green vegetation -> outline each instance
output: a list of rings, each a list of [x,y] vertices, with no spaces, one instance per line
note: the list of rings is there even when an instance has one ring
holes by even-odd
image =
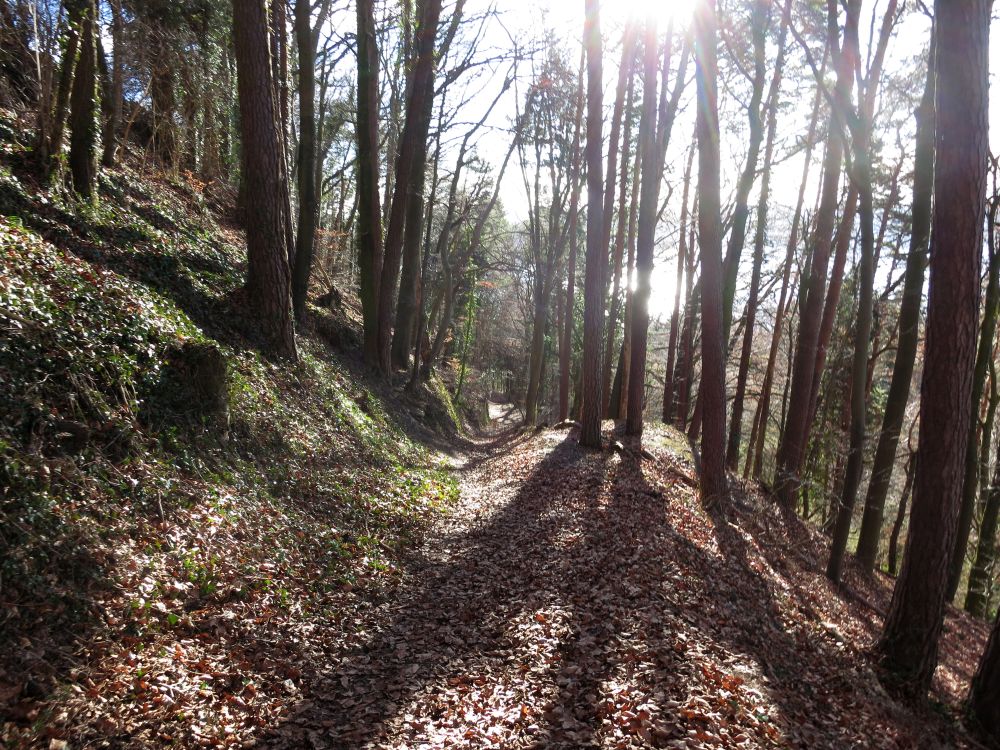
[[[397,575],[400,553],[416,541],[429,518],[456,500],[457,486],[435,455],[408,437],[374,391],[361,389],[350,367],[319,338],[302,331],[298,364],[276,363],[259,356],[241,323],[242,240],[206,207],[210,199],[187,185],[124,168],[101,181],[99,201],[90,205],[36,190],[16,173],[20,153],[15,148],[0,171],[0,529],[0,565],[6,613],[0,620],[0,640],[30,642],[34,647],[6,653],[0,667],[16,674],[39,656],[58,663],[68,651],[65,642],[92,628],[128,635],[136,649],[149,648],[166,629],[196,627],[197,613],[238,601],[259,617],[274,609],[304,614],[331,606],[329,595],[362,586],[383,585]],[[213,421],[192,406],[190,381],[171,362],[186,343],[221,353],[228,391],[226,420]],[[442,385],[434,388],[457,431],[460,421]]]

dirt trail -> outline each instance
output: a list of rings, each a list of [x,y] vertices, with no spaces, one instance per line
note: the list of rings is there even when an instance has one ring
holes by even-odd
[[[877,607],[864,600],[886,592],[865,592],[848,605],[824,583],[809,539],[795,538],[778,516],[750,497],[739,495],[730,518],[711,518],[699,507],[681,442],[668,431],[646,434],[653,461],[631,453],[582,451],[572,430],[553,430],[523,435],[512,429],[478,444],[464,460],[461,505],[435,529],[408,569],[402,585],[364,613],[346,639],[352,646],[330,662],[287,720],[261,743],[269,747],[362,748],[502,747],[506,748],[757,747],[847,748],[970,747],[969,740],[939,713],[903,708],[882,691],[863,651],[878,629]]]

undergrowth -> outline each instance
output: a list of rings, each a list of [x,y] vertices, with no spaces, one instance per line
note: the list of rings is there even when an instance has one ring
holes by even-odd
[[[7,119],[0,162],[0,643],[17,644],[0,652],[0,744],[37,741],[52,735],[51,698],[116,649],[152,654],[184,633],[201,632],[206,619],[232,608],[253,622],[277,612],[330,617],[344,592],[393,580],[402,551],[414,543],[430,516],[455,500],[457,486],[435,455],[407,436],[375,394],[363,387],[321,339],[301,334],[299,363],[275,363],[260,356],[240,314],[244,253],[240,234],[218,220],[195,187],[144,171],[134,163],[102,176],[100,200],[91,206],[37,185],[30,176],[26,147],[9,138],[14,130]],[[165,373],[171,352],[194,341],[221,351],[228,373],[228,417],[223,426],[174,407],[185,395]]]

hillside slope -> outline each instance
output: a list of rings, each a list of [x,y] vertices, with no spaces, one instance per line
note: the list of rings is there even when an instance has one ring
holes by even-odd
[[[378,591],[396,577],[399,556],[419,538],[429,519],[452,503],[456,490],[442,454],[430,445],[446,444],[459,425],[440,385],[405,398],[366,378],[351,345],[354,310],[311,308],[297,364],[271,362],[258,355],[241,315],[242,237],[217,211],[229,208],[183,180],[168,180],[136,158],[101,178],[99,202],[91,206],[36,185],[17,123],[5,114],[0,120],[0,639],[0,746],[43,745],[80,735],[141,744],[166,742],[177,725],[201,738],[246,737],[256,726],[277,720],[309,666],[323,661],[309,643],[312,628],[336,628],[361,591]],[[66,707],[78,696],[89,697],[90,713],[75,714]],[[174,675],[168,688],[160,676],[166,668]],[[241,694],[239,712],[229,703]]]

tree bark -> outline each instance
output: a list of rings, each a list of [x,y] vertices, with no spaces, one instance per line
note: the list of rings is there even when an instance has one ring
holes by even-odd
[[[372,0],[357,0],[357,47],[358,57],[357,120],[358,168],[358,252],[365,360],[370,367],[379,367],[378,332],[379,289],[384,250],[382,239],[378,157],[379,61]]]
[[[603,250],[602,149],[602,132],[603,114],[602,91],[603,82],[599,0],[585,0],[586,16],[584,38],[587,61],[587,128],[586,153],[588,194],[585,280],[584,285],[584,331],[581,392],[581,424],[580,445],[598,449],[601,445],[601,372],[600,368],[603,324],[604,266]]]
[[[910,389],[919,338],[919,325],[931,219],[931,207],[934,173],[934,115],[935,77],[933,69],[934,42],[932,36],[924,94],[916,113],[917,128],[914,167],[911,231],[899,316],[899,328],[897,348],[885,410],[866,497],[856,556],[859,565],[868,572],[874,568],[880,541],[886,495],[890,482]]]
[[[806,138],[806,150],[801,181],[787,243],[780,290],[776,309],[774,326],[764,378],[754,417],[744,475],[760,479],[763,463],[763,451],[766,440],[777,356],[780,346],[794,255],[797,244],[806,188],[810,171],[822,96],[821,91],[817,86],[809,128]],[[827,60],[825,54],[822,68],[824,72]]]
[[[641,182],[636,251],[637,285],[632,299],[630,358],[627,411],[625,431],[626,435],[641,435],[643,428],[646,353],[649,316],[648,307],[651,285],[656,218],[662,175],[658,168],[658,155],[656,139],[657,97],[657,65],[656,24],[654,18],[649,16],[645,25],[643,95],[639,136],[641,163],[640,178]]]
[[[725,466],[725,422],[726,418],[722,246],[720,183],[720,152],[717,89],[718,78],[717,59],[717,21],[715,0],[705,0],[696,11],[694,17],[696,45],[698,96],[697,118],[699,161],[698,202],[698,239],[701,252],[702,322],[702,372],[699,400],[702,406],[701,474],[700,483],[702,503],[708,507],[726,500],[728,493]]]
[[[955,541],[950,563],[946,599],[950,602],[954,600],[960,584],[976,508],[979,464],[979,426],[978,417],[986,380],[993,357],[998,318],[1000,311],[1000,253],[993,243],[994,223],[997,212],[995,204],[990,207],[989,226],[989,260],[984,309],[973,377],[971,399],[968,407],[971,416],[969,421],[961,498]],[[991,436],[983,435],[983,440],[988,441]]]
[[[435,40],[441,8],[441,0],[424,0],[416,40],[416,57],[413,67],[403,131],[401,135],[394,173],[395,185],[388,220],[378,294],[378,342],[379,368],[387,375],[392,367],[391,355],[392,329],[404,242],[404,227],[407,214],[407,204],[414,195],[416,172],[419,163],[421,170],[426,156],[426,130],[424,125],[430,121],[424,114],[433,97]]]
[[[299,207],[292,289],[293,309],[297,321],[302,322],[305,318],[307,293],[312,264],[316,227],[318,220],[318,206],[315,173],[317,167],[316,159],[315,74],[316,40],[312,27],[312,0],[295,0],[294,23],[298,53],[299,135],[297,166],[296,172]]]
[[[809,430],[810,402],[825,290],[827,269],[832,241],[844,150],[843,113],[835,107],[830,119],[819,210],[816,217],[812,243],[813,247],[806,297],[800,314],[786,421],[779,446],[777,460],[776,495],[779,503],[788,510],[796,507],[800,480],[799,475]],[[854,79],[855,60],[839,48],[838,2],[828,0],[828,36],[837,72],[834,101],[840,103],[849,101]],[[857,1],[852,0],[848,7],[846,26],[857,26],[859,9]]]
[[[682,203],[680,216],[677,267],[675,282],[674,304],[671,316],[663,400],[663,422],[668,425],[674,421],[675,401],[675,370],[679,337],[678,326],[680,322],[680,310],[681,290],[687,253],[691,251],[687,246],[688,203],[690,181],[694,156],[696,149],[691,147],[683,179]]]
[[[931,264],[916,476],[910,528],[902,567],[877,650],[883,665],[912,695],[925,695],[937,662],[938,641],[942,627],[950,554],[954,547],[968,428],[973,368],[976,355],[976,327],[980,288],[980,259],[986,183],[989,18],[992,0],[969,0],[961,5],[940,0],[935,3],[937,95],[936,166],[931,244]]]
[[[760,193],[757,209],[752,270],[743,339],[735,392],[732,407],[726,455],[727,468],[737,471],[743,426],[744,401],[752,351],[766,234],[768,201],[770,197],[770,176],[777,125],[777,109],[783,72],[788,23],[790,19],[791,0],[787,0],[783,10],[775,67],[766,99],[767,115],[767,130]],[[768,10],[755,5],[755,57],[758,70],[764,66],[765,43]],[[761,127],[762,117],[758,116],[757,128]],[[734,249],[737,260],[742,251]],[[750,113],[752,129],[754,114]],[[729,308],[731,316],[732,305],[730,301]],[[764,29],[756,28],[763,23]]]
[[[887,557],[888,570],[891,576],[896,576],[898,572],[898,543],[906,513],[908,503],[912,493],[915,471],[915,453],[911,453],[907,462],[903,491],[901,495],[897,512],[890,534]]]
[[[79,54],[72,86],[70,125],[71,129],[69,163],[74,191],[83,198],[90,199],[93,195],[96,183],[97,169],[97,147],[98,127],[96,115],[98,106],[97,81],[96,7],[93,0],[88,0],[80,22]]]
[[[269,49],[267,12],[263,0],[233,0],[233,39],[237,62],[244,179],[246,186],[248,263],[246,291],[267,351],[273,355],[295,359],[297,355],[291,311],[289,253],[286,230],[287,196],[281,182],[281,144],[278,128],[279,119]]]
[[[996,465],[996,473],[987,494],[982,520],[980,524],[979,535],[975,558],[970,573],[967,593],[964,608],[972,614],[980,617],[985,616],[992,574],[996,558],[996,541],[998,525],[1000,518],[1000,460]]]

